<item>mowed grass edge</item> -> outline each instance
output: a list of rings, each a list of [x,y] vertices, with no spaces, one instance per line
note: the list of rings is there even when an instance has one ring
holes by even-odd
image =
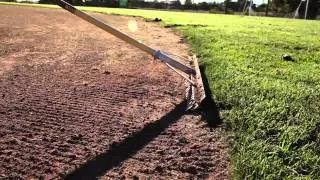
[[[143,17],[148,19],[161,18],[166,25],[173,24],[182,25],[176,28],[182,32],[192,45],[193,50],[199,57],[202,63],[206,65],[206,74],[215,100],[220,110],[220,114],[224,121],[224,125],[230,137],[230,150],[233,168],[233,178],[238,179],[274,179],[289,178],[318,179],[320,175],[320,76],[320,22],[277,18],[249,17],[195,13],[111,8],[79,7],[80,9],[88,11]],[[286,54],[291,55],[295,61],[284,61],[282,56]],[[48,5],[39,5],[43,7],[55,8],[58,6]]]

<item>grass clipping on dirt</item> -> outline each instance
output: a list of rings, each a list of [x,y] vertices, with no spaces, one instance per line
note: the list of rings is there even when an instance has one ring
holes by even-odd
[[[188,39],[194,50],[206,66],[206,74],[209,81],[213,96],[218,106],[226,128],[231,138],[231,149],[234,178],[273,179],[278,179],[282,177],[291,178],[304,178],[317,179],[320,175],[320,75],[320,22],[273,18],[248,17],[178,12],[85,7],[79,7],[83,10],[134,16],[139,16],[150,19],[161,18],[166,25],[174,24],[185,25],[177,27]],[[288,53],[295,61],[285,61],[281,58]]]

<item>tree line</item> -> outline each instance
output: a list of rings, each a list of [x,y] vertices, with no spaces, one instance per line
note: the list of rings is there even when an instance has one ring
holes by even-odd
[[[200,11],[207,11],[211,13],[239,14],[247,13],[250,0],[240,0],[236,1],[226,0],[220,3],[214,2],[209,3],[207,2],[194,3],[194,0],[185,0],[183,5],[180,0],[156,0],[152,1],[138,0],[65,0],[74,5],[83,6],[81,5],[88,6],[115,7],[121,6],[127,8],[141,8],[164,9],[189,10]],[[304,18],[306,3],[307,0],[302,1],[300,0],[265,0],[266,2],[260,5],[252,4],[251,7],[258,15],[271,16],[291,16],[297,9],[300,3],[301,3],[298,13],[300,18]],[[309,0],[307,19],[315,19],[320,16],[320,0]],[[46,4],[54,4],[56,0],[40,0],[39,3]],[[125,3],[120,3],[120,1],[125,1]],[[6,0],[9,1],[16,1],[14,0]]]

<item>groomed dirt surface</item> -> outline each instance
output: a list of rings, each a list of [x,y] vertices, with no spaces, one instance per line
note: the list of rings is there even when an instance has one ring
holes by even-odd
[[[229,179],[229,165],[224,138],[217,128],[209,128],[199,114],[189,114],[185,112],[184,92],[185,88],[183,80],[164,65],[146,54],[63,10],[45,9],[17,6],[0,5],[0,152],[0,179],[29,179],[33,178],[48,179],[92,179],[96,178],[109,179],[184,179],[188,178]],[[147,22],[136,18],[96,14],[92,14],[154,47],[183,56],[188,54],[189,48],[173,29],[166,29],[155,23]],[[128,21],[137,21],[138,29],[135,33],[128,30]]]

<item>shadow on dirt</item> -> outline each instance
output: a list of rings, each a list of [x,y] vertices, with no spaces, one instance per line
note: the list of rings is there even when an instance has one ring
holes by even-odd
[[[104,175],[108,171],[114,167],[119,165],[120,163],[134,155],[138,151],[155,138],[168,127],[172,124],[176,122],[185,114],[185,110],[188,102],[184,101],[179,104],[171,111],[160,119],[147,125],[140,131],[127,138],[121,142],[117,144],[113,144],[109,150],[99,155],[82,166],[74,171],[67,175],[64,179],[87,179],[96,179],[100,176]]]
[[[178,121],[186,113],[185,111],[187,107],[187,103],[188,102],[184,101],[179,104],[171,111],[160,119],[147,125],[140,131],[127,138],[121,142],[116,144],[113,144],[109,150],[101,154],[67,175],[64,179],[87,179],[96,179],[101,176],[103,176],[106,172],[119,165],[124,161],[129,158],[135,154],[147,144],[157,137],[162,132],[172,124]],[[197,114],[202,116],[202,120],[206,120],[207,124],[211,130],[217,126],[222,123],[217,106],[212,98],[211,89],[210,91],[208,80],[205,75],[205,67],[201,66],[200,68],[202,75],[204,85],[207,98],[201,103],[200,108],[196,111],[190,112],[186,114],[190,114]]]
[[[201,64],[200,69],[202,78],[205,91],[206,97],[202,102],[200,105],[201,108],[198,110],[202,117],[202,120],[205,120],[207,123],[210,129],[215,128],[222,123],[222,119],[220,118],[219,111],[215,102],[212,96],[212,92],[211,92],[208,80],[205,73],[205,66]]]

